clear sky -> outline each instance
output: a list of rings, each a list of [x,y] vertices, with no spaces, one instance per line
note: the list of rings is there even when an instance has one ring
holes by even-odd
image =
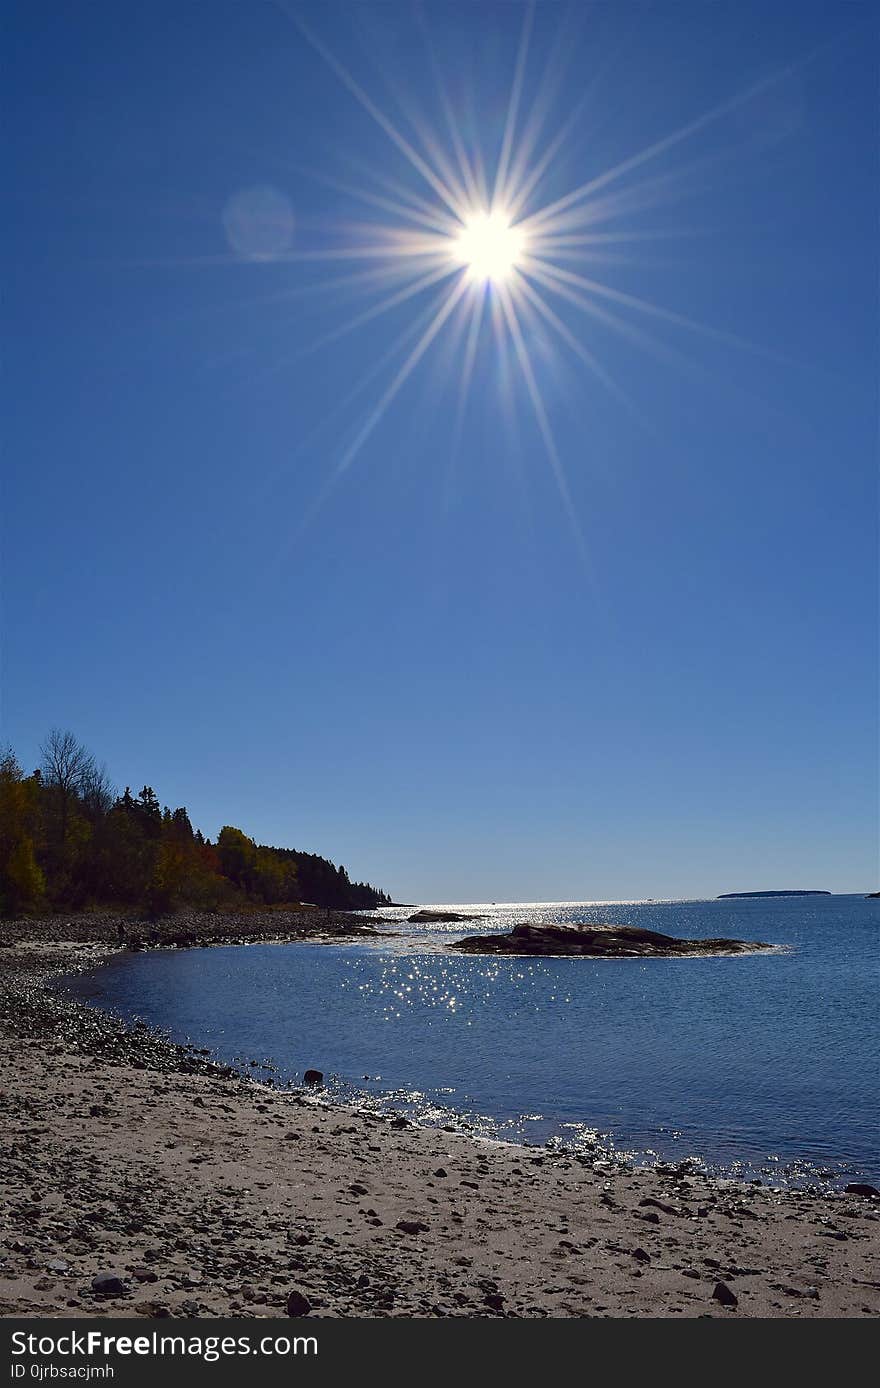
[[[2,734],[29,770],[51,725],[73,729],[122,786],[147,783],[209,834],[231,821],[261,841],[323,853],[406,901],[652,898],[795,886],[864,891],[877,887],[877,25],[873,4],[777,2],[612,4],[435,4],[43,3],[7,7]],[[539,174],[515,216],[533,219],[531,239],[506,243],[512,274],[483,284],[462,260],[449,220],[481,211],[479,162],[490,194],[500,160],[503,233],[515,192]]]

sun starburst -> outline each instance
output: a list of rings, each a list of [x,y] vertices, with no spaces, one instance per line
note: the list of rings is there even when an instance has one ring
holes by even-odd
[[[628,397],[572,323],[579,314],[665,357],[681,356],[632,318],[652,318],[744,348],[752,345],[604,282],[596,267],[622,259],[625,242],[647,238],[651,232],[607,229],[617,217],[664,198],[677,180],[673,173],[616,188],[620,182],[745,101],[776,79],[770,78],[564,193],[542,203],[539,193],[577,119],[576,110],[554,135],[540,144],[554,83],[549,64],[525,120],[521,111],[535,10],[534,3],[525,6],[500,148],[493,166],[479,149],[469,150],[439,73],[435,71],[448,139],[425,123],[416,110],[407,112],[414,135],[409,137],[286,0],[279,0],[307,41],[406,160],[421,182],[421,189],[376,171],[369,187],[351,186],[323,172],[319,178],[393,219],[349,225],[350,243],[296,252],[294,259],[316,262],[357,261],[364,268],[331,283],[374,287],[381,295],[372,305],[312,343],[310,351],[357,329],[408,302],[432,295],[428,308],[393,342],[381,361],[398,358],[390,379],[359,423],[337,461],[336,477],[351,465],[410,376],[443,331],[455,331],[463,345],[457,423],[459,431],[481,337],[486,330],[515,363],[564,506],[580,544],[580,526],[528,343],[534,336],[551,334],[621,401]],[[377,368],[371,364],[364,381],[373,380]]]

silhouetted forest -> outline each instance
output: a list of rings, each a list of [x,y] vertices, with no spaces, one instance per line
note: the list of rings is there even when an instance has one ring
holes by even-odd
[[[136,797],[128,787],[118,796],[105,770],[71,733],[53,730],[42,745],[40,768],[26,776],[11,748],[0,755],[0,913],[7,915],[103,905],[144,909],[156,915],[186,906],[208,910],[245,904],[270,905],[304,902],[335,909],[367,909],[390,902],[388,895],[365,883],[351,883],[345,868],[315,854],[260,845],[235,826],[224,826],[213,843],[191,824],[186,808],[162,807],[152,787],[145,785]]]

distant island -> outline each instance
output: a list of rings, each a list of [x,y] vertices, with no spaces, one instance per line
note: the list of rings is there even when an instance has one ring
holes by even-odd
[[[831,895],[831,892],[823,890],[777,890],[773,891],[758,891],[721,894],[715,899],[771,898],[816,896],[821,895]]]
[[[102,907],[142,910],[155,917],[187,909],[210,912],[309,904],[331,911],[357,911],[391,904],[391,896],[366,882],[351,882],[345,868],[317,854],[260,844],[232,824],[223,826],[213,842],[191,823],[186,807],[163,807],[149,784],[134,796],[128,786],[119,796],[105,770],[71,732],[52,730],[41,749],[41,766],[26,776],[11,748],[0,750],[0,916],[34,915]]]

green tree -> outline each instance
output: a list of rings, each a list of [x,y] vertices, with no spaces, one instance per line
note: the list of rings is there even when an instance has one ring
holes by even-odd
[[[224,826],[219,833],[217,841],[217,852],[222,874],[246,891],[252,884],[257,858],[257,851],[255,842],[234,826]]]
[[[9,749],[0,756],[0,909],[7,913],[30,909],[41,903],[45,890],[45,877],[38,864],[35,851],[35,839],[39,833],[39,803],[40,783],[37,777],[25,778],[13,752]]]
[[[7,860],[4,871],[4,892],[8,908],[11,912],[28,911],[40,905],[45,894],[45,878],[36,860],[33,843],[29,837],[22,837],[14,847]]]

